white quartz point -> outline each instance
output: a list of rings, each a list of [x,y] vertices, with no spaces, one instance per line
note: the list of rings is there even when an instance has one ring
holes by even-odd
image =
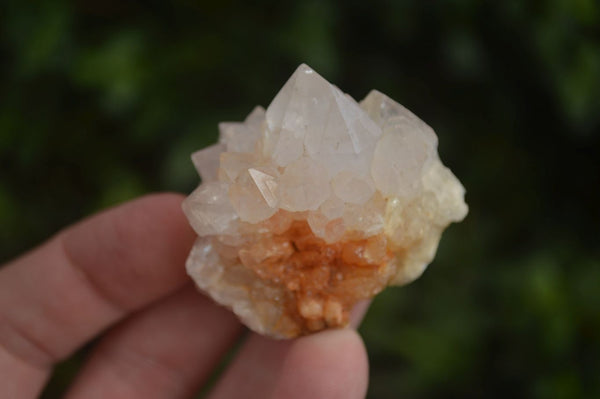
[[[235,182],[240,174],[252,167],[256,161],[255,156],[251,153],[223,152],[220,156],[220,161],[219,178],[224,181]]]
[[[315,125],[307,131],[304,142],[306,151],[311,157],[324,161],[328,164],[342,160],[351,155],[360,154],[367,150],[371,150],[377,139],[382,133],[381,129],[377,126],[352,98],[344,94],[336,87],[329,84],[326,91],[320,95],[330,98],[330,105],[328,114],[324,125]],[[319,118],[319,123],[324,118]]]
[[[381,130],[358,105],[354,100],[329,83],[304,63],[295,72],[277,95],[266,111],[267,131],[264,147],[266,154],[272,156],[274,161],[280,166],[285,166],[299,158],[304,150],[308,155],[323,162],[330,169],[335,167],[335,155],[357,154],[373,146],[376,140],[381,134]]]
[[[371,173],[376,186],[384,195],[408,198],[414,196],[421,188],[421,178],[423,173],[437,157],[437,137],[431,128],[403,106],[397,103],[378,91],[374,90],[361,102],[361,107],[367,111],[371,118],[382,127],[384,134],[375,147],[374,158],[371,168]]]
[[[345,202],[353,204],[363,204],[369,200],[375,191],[374,185],[369,177],[363,177],[348,171],[342,171],[335,176],[332,181],[333,190],[336,196]]]
[[[281,177],[278,187],[278,196],[280,200],[280,207],[285,210],[295,212],[310,210],[316,210],[330,195],[330,186],[327,174],[323,172],[323,166],[317,161],[306,157],[302,157],[286,167],[284,172]]]
[[[213,181],[217,179],[217,172],[219,168],[219,158],[222,152],[226,150],[226,146],[221,143],[212,145],[201,150],[194,152],[191,157],[193,163],[198,173],[201,177],[203,182]]]
[[[238,217],[228,198],[228,185],[222,182],[216,181],[201,184],[183,203],[183,210],[195,231],[200,236],[215,234],[229,234],[233,232],[237,229],[237,225]]]
[[[429,162],[437,158],[437,137],[432,129],[409,110],[377,90],[372,90],[362,102],[361,106],[378,125],[383,129],[384,135],[377,145],[371,171],[378,189],[388,196],[410,197],[420,189],[420,178],[423,171],[429,166]]]
[[[360,107],[353,98],[344,93],[336,87],[332,86],[333,93],[336,107],[334,112],[328,122],[326,133],[325,137],[336,140],[341,139],[340,144],[346,141],[346,134],[350,140],[352,147],[354,153],[359,153],[371,147],[375,141],[382,133],[379,127]],[[341,129],[340,136],[329,133],[337,128]],[[341,125],[335,120],[338,112],[342,119]],[[332,149],[336,150],[335,145]]]
[[[331,99],[321,94],[329,90],[330,84],[307,66],[301,64],[273,100],[267,109],[266,114],[267,135],[264,145],[266,153],[280,166],[285,166],[299,158],[303,152],[304,138],[308,129],[319,129],[319,135],[323,131],[330,105]]]
[[[276,194],[277,186],[277,182],[275,177],[254,168],[250,168],[248,171],[254,182],[261,193],[266,202],[271,208],[276,208],[278,201]]]
[[[421,176],[424,168],[433,155],[431,151],[418,132],[414,131],[399,131],[386,134],[380,139],[375,148],[374,159],[371,168],[372,176],[376,186],[385,196],[410,197],[414,196],[420,188]]]
[[[266,116],[267,128],[272,132],[277,133],[290,134],[296,137],[302,138],[308,129],[319,127],[323,129],[327,121],[327,117],[332,100],[330,84],[307,65],[303,64],[298,67],[273,100],[267,109]]]
[[[328,243],[333,243],[340,240],[344,235],[346,228],[342,219],[340,218],[331,220],[324,216],[321,212],[316,211],[308,213],[307,220],[310,228],[315,235],[323,239]]]
[[[278,210],[269,205],[257,185],[250,173],[248,169],[239,176],[235,183],[231,184],[229,191],[229,198],[232,205],[238,214],[241,220],[250,223],[257,223],[267,219],[273,215]]]
[[[198,237],[186,262],[187,273],[194,278],[200,288],[207,290],[212,286],[217,283],[221,277],[224,268],[218,253],[213,248],[210,237]]]
[[[375,195],[364,205],[347,204],[344,211],[343,218],[344,223],[347,229],[355,231],[366,237],[380,233],[384,226],[384,214],[386,205],[386,201],[379,195]]]
[[[322,203],[319,208],[320,213],[328,220],[339,218],[343,215],[345,207],[345,203],[341,199],[334,195],[332,195]]]
[[[360,103],[361,108],[366,111],[372,120],[385,131],[393,130],[397,131],[416,130],[423,136],[423,140],[427,142],[430,147],[437,149],[438,139],[432,128],[424,122],[409,110],[384,94],[376,90],[371,90],[367,96]]]
[[[220,138],[220,142],[225,144],[227,151],[232,152],[253,152],[260,135],[261,124],[265,117],[265,112],[264,108],[257,106],[248,116],[243,123],[235,122],[223,122],[219,124]]]

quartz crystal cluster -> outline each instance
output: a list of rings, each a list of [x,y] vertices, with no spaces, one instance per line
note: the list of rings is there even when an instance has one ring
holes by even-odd
[[[198,286],[217,302],[232,309],[245,324],[256,332],[279,338],[287,338],[347,324],[350,310],[357,301],[372,297],[388,285],[403,285],[420,276],[435,254],[442,231],[449,223],[462,220],[467,214],[463,185],[440,161],[437,152],[437,137],[430,127],[405,108],[378,91],[372,90],[360,104],[329,83],[308,66],[300,65],[266,110],[257,106],[242,123],[220,123],[220,142],[191,155],[203,183],[183,202],[183,210],[199,237],[188,258],[187,270]]]

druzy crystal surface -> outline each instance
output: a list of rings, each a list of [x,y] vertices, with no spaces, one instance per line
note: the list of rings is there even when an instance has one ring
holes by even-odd
[[[442,231],[449,223],[462,220],[467,214],[463,186],[437,156],[437,137],[431,128],[408,110],[380,92],[373,90],[359,103],[329,83],[308,66],[301,65],[283,87],[266,110],[257,106],[242,123],[221,123],[219,143],[194,153],[191,158],[203,182],[183,203],[183,209],[198,236],[187,262],[187,271],[199,287],[217,302],[230,308],[252,330],[272,337],[287,338],[347,324],[350,310],[357,301],[372,297],[388,285],[403,285],[419,277],[434,257]]]

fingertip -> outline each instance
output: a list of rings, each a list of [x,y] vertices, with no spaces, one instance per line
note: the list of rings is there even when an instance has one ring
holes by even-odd
[[[363,342],[357,331],[350,329],[339,329],[326,331],[299,339],[292,345],[283,365],[281,377],[276,388],[276,397],[296,398],[315,397],[338,398],[363,398],[366,394],[368,383],[368,356]]]

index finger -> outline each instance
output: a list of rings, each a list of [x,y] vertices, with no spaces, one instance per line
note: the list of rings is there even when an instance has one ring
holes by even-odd
[[[101,331],[130,313],[174,291],[187,281],[183,264],[195,237],[181,211],[182,196],[173,194],[159,194],[145,197],[104,212],[80,223],[56,235],[40,247],[12,262],[0,270],[0,374],[9,377],[11,370],[21,370],[23,364],[29,365],[39,380],[39,370],[48,370],[57,361],[64,358]]]

